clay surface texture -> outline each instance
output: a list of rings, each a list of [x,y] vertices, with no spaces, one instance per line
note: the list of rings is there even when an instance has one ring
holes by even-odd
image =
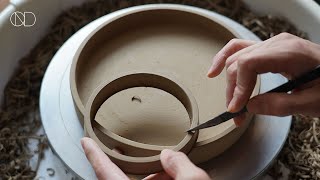
[[[207,78],[206,73],[212,62],[213,56],[231,39],[240,36],[231,30],[228,26],[212,17],[207,17],[188,10],[155,9],[151,10],[138,11],[120,15],[110,19],[92,32],[82,44],[74,57],[71,69],[70,79],[72,96],[79,113],[79,119],[83,119],[85,112],[85,106],[95,89],[108,78],[134,70],[138,72],[158,72],[163,75],[176,78],[189,89],[195,98],[199,108],[199,123],[204,122],[226,110],[225,102],[226,76],[225,70],[219,77],[212,79]],[[107,101],[103,102],[95,115],[97,134],[103,140],[106,135],[106,129],[122,138],[128,139],[135,143],[154,145],[138,147],[138,151],[131,151],[130,156],[142,157],[144,152],[151,156],[159,153],[159,146],[172,147],[179,143],[185,136],[184,132],[190,125],[188,113],[182,104],[171,94],[152,87],[136,87],[115,93]],[[246,129],[253,116],[249,116],[244,126],[237,129],[233,121],[228,121],[212,128],[201,130],[197,142],[189,155],[190,159],[196,163],[204,162],[222,153],[234,143]],[[259,80],[253,94],[258,94]]]

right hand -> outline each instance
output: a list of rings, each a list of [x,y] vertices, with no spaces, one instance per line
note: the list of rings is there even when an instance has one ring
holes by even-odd
[[[295,114],[301,114],[313,116],[320,116],[319,103],[320,105],[320,80],[316,80],[307,84],[300,88],[295,90],[291,94],[283,93],[269,93],[256,96],[249,100],[256,82],[257,75],[269,72],[275,73],[279,73],[290,79],[294,78],[314,68],[320,64],[320,45],[308,41],[287,33],[283,33],[262,42],[258,42],[236,39],[232,40],[214,57],[212,65],[208,73],[208,77],[215,77],[221,73],[226,66],[227,72],[227,87],[226,94],[228,111],[232,112],[236,112],[240,110],[247,104],[248,111],[255,114],[263,114],[268,115],[283,116]],[[235,123],[240,126],[243,121],[244,116],[235,118]]]

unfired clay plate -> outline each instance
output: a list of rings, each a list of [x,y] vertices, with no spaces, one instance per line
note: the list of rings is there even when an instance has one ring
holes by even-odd
[[[207,17],[191,12],[179,10],[153,9],[155,10],[138,11],[120,15],[104,23],[88,36],[77,52],[71,68],[71,88],[75,104],[83,115],[85,105],[89,97],[95,88],[104,81],[107,77],[133,70],[138,71],[154,71],[177,78],[191,90],[197,101],[199,109],[199,116],[200,122],[204,122],[225,111],[226,107],[225,103],[226,75],[225,71],[218,78],[211,79],[207,78],[206,74],[212,62],[213,56],[231,39],[240,36],[223,26],[222,22],[216,23],[212,17]],[[183,106],[175,97],[158,89],[142,87],[138,87],[119,92],[111,97],[102,105],[97,114],[96,119],[102,126],[125,138],[146,144],[165,145],[172,146],[181,141],[190,125],[187,113]],[[191,159],[196,162],[203,162],[221,153],[233,144],[243,133],[247,125],[237,129],[233,121],[229,121],[212,128],[201,130],[196,146],[190,155]],[[258,94],[258,85],[253,94]]]

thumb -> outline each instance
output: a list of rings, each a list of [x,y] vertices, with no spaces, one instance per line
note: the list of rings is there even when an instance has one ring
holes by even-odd
[[[314,101],[314,97],[310,97],[309,93],[301,91],[301,92],[294,93],[290,94],[284,93],[268,93],[256,96],[249,100],[247,107],[249,112],[256,114],[270,115],[279,116],[283,116],[302,113],[305,114],[308,110],[308,108],[311,109],[308,105],[313,101]]]
[[[160,156],[161,162],[165,172],[171,177],[177,180],[200,179],[198,180],[208,180],[210,179],[206,172],[194,165],[188,158],[185,154],[181,152],[177,152],[167,149],[166,149],[162,151]]]
[[[110,179],[115,180],[121,180],[128,179],[128,178],[109,158],[99,147],[95,142],[95,141],[89,138],[85,137],[81,139],[81,143],[84,150],[85,154],[93,168],[95,172],[98,179],[101,180],[106,180]]]

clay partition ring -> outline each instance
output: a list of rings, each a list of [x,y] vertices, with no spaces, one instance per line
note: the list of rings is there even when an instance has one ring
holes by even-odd
[[[96,133],[100,140],[102,140],[103,144],[104,144],[109,147],[117,148],[121,149],[123,154],[130,156],[139,157],[153,156],[158,154],[164,149],[171,149],[175,146],[163,146],[148,144],[138,142],[134,141],[131,140],[118,135],[107,129],[103,127],[100,123],[96,121],[92,121],[93,127]]]
[[[189,115],[191,127],[195,127],[199,122],[199,116],[198,107],[195,99],[189,90],[172,78],[170,78],[151,73],[133,73],[115,77],[111,80],[107,81],[94,90],[87,103],[85,110],[84,122],[86,133],[89,137],[96,141],[100,148],[108,155],[111,160],[127,173],[138,174],[148,174],[158,172],[162,170],[160,159],[160,154],[149,156],[139,157],[129,156],[115,152],[112,149],[116,147],[125,152],[129,150],[133,150],[137,146],[153,146],[136,142],[119,136],[107,129],[103,131],[109,139],[108,140],[112,141],[113,147],[108,147],[96,136],[92,123],[94,123],[96,114],[99,109],[104,102],[113,95],[123,90],[135,87],[151,87],[163,90],[175,96],[185,107]],[[171,150],[180,151],[188,154],[197,141],[198,131],[191,133],[186,133],[186,135],[176,146],[172,146]],[[159,145],[159,149],[167,148],[167,146],[161,147]]]

